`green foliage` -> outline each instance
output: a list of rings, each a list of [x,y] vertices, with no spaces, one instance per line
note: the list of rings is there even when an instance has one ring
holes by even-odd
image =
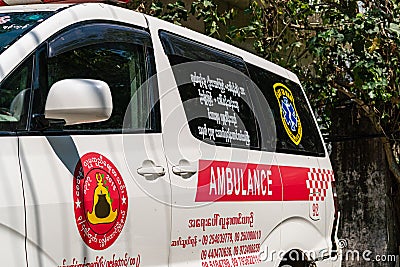
[[[227,22],[233,19],[236,13],[235,9],[227,10],[221,13],[218,12],[218,8],[216,4],[212,1],[206,0],[200,0],[193,2],[191,6],[190,13],[194,16],[199,20],[203,20],[205,25],[205,33],[211,36],[216,36],[220,37],[219,31],[221,26],[227,26]]]
[[[153,1],[148,4],[143,0],[132,0],[127,4],[127,8],[153,16],[157,17],[161,19],[178,25],[182,25],[182,21],[187,21],[189,13],[185,6],[184,2],[179,0],[173,3],[170,3],[166,5],[160,1]]]
[[[150,9],[150,14],[164,20],[174,23],[178,25],[181,25],[181,20],[186,21],[188,17],[188,12],[185,8],[185,4],[181,1],[177,1],[174,3],[169,3],[165,8],[162,2],[160,2],[152,3]]]
[[[337,98],[332,98],[330,93],[340,88],[344,89],[350,92],[358,99],[363,101],[374,112],[376,117],[386,134],[390,135],[394,143],[398,137],[400,125],[398,119],[399,110],[397,105],[392,105],[399,102],[399,83],[400,72],[398,66],[400,55],[399,47],[400,43],[399,26],[400,22],[399,15],[399,9],[391,0],[385,3],[392,8],[384,9],[381,4],[377,1],[364,9],[354,9],[352,14],[348,10],[344,14],[339,7],[327,5],[322,9],[320,15],[322,19],[329,15],[329,23],[323,23],[327,20],[322,20],[325,30],[312,32],[315,36],[307,40],[308,50],[314,59],[321,67],[313,67],[310,75],[304,77],[312,93],[316,83],[322,88],[327,97],[321,95],[322,91],[313,98],[318,102],[331,102],[330,108],[340,105]]]
[[[205,34],[219,38],[223,36],[220,34],[221,26],[226,29],[228,22],[232,20],[236,14],[237,10],[233,8],[219,13],[218,7],[213,1],[207,0],[199,0],[192,2],[190,6],[186,9],[185,3],[179,0],[175,2],[165,5],[162,1],[152,2],[147,7],[145,1],[139,0],[133,0],[128,4],[128,8],[154,16],[166,21],[179,25],[181,25],[183,21],[187,21],[189,16],[192,16],[198,20],[203,21],[205,28]]]

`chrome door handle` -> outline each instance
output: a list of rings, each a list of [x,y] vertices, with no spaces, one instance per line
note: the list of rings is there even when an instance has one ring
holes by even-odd
[[[164,167],[160,166],[156,166],[153,161],[149,160],[145,160],[142,165],[142,167],[138,168],[137,171],[138,174],[145,177],[148,180],[154,180],[158,178],[159,177],[164,176],[166,172],[165,171]]]
[[[137,170],[138,174],[143,175],[141,176],[152,175],[156,175],[161,176],[165,175],[165,171],[163,167],[159,166],[155,166],[153,167],[141,167]]]
[[[191,177],[192,176],[196,173],[197,173],[197,169],[195,167],[189,166],[185,166],[177,165],[172,167],[172,171],[173,173],[182,177],[186,179]]]

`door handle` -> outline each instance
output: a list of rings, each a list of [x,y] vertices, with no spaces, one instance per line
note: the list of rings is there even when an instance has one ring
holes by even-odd
[[[153,167],[141,167],[137,170],[138,174],[143,175],[141,176],[152,175],[156,175],[161,176],[165,175],[165,171],[163,167],[161,166],[155,166]]]
[[[138,174],[145,177],[148,180],[154,180],[158,178],[159,177],[164,176],[166,172],[165,171],[164,167],[160,166],[156,166],[153,161],[149,160],[145,160],[142,164],[142,167],[138,168],[137,171]]]
[[[173,173],[182,177],[186,179],[191,177],[192,176],[196,173],[197,173],[197,169],[196,168],[189,165],[178,165],[172,167],[172,171]]]

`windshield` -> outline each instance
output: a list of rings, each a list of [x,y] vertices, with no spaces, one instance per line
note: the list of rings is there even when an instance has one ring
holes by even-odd
[[[43,21],[55,12],[51,12],[47,11],[45,12],[32,12],[10,13],[0,13],[0,53],[6,49],[14,42],[38,24]]]

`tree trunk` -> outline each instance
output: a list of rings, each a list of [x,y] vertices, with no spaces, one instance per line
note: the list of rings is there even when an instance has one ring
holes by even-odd
[[[343,251],[343,266],[358,266],[362,267],[375,266],[395,266],[395,261],[378,261],[378,257],[388,259],[388,255],[399,255],[399,230],[397,222],[398,208],[398,186],[389,169],[383,145],[371,122],[356,105],[352,104],[337,109],[332,116],[332,130],[331,134],[332,148],[331,158],[335,174],[341,214],[341,220],[338,238],[346,240],[347,246]]]

